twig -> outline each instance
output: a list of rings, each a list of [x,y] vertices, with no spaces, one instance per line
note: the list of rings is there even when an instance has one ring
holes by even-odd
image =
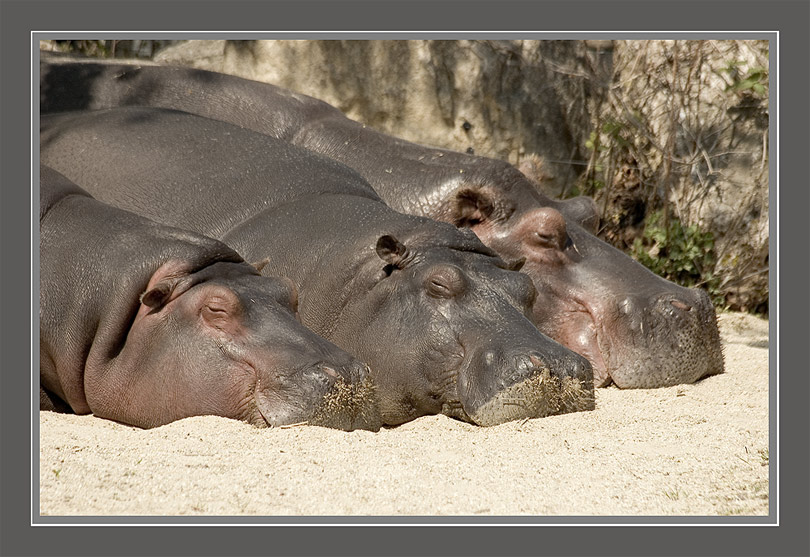
[[[279,426],[276,427],[279,429],[287,429],[300,426],[307,425],[308,425],[308,421],[303,421],[305,422],[300,422],[291,424],[287,424]]]

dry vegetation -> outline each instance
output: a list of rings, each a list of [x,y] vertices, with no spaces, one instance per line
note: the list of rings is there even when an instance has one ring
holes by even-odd
[[[591,154],[580,188],[600,201],[604,237],[664,276],[688,285],[699,285],[710,290],[718,304],[741,310],[768,311],[768,41],[627,41],[616,45],[611,65],[597,64],[589,56],[586,75],[599,93],[592,96],[594,125],[586,145]]]

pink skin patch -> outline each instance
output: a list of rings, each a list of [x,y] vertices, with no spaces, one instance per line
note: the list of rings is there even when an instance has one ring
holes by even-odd
[[[585,310],[566,312],[565,317],[558,319],[559,326],[556,330],[546,333],[558,342],[589,360],[592,366],[594,377],[594,386],[599,387],[607,386],[611,381],[607,363],[600,347],[597,325],[589,312]]]

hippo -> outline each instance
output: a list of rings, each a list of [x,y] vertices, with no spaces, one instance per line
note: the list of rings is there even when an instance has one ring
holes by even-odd
[[[42,112],[140,105],[176,109],[227,122],[315,151],[347,165],[362,175],[385,203],[399,212],[432,218],[472,230],[485,244],[507,260],[526,259],[522,271],[530,276],[538,293],[533,319],[543,333],[590,359],[597,387],[613,384],[621,388],[652,388],[692,382],[723,371],[724,366],[715,311],[705,291],[684,288],[660,277],[595,235],[599,220],[593,199],[583,197],[557,202],[540,193],[530,179],[507,162],[407,142],[376,131],[350,119],[327,103],[271,85],[222,74],[180,67],[83,62],[44,55],[40,65],[40,100]]]
[[[40,169],[40,409],[93,415],[148,429],[190,416],[218,415],[265,427],[306,423],[347,430],[358,429],[378,430],[382,424],[368,367],[302,325],[295,316],[296,292],[290,281],[264,276],[223,243],[201,235],[159,224],[100,202],[63,175],[44,165]]]
[[[101,200],[152,219],[220,239],[250,261],[267,261],[261,272],[290,278],[299,290],[299,312],[303,323],[370,366],[383,423],[393,426],[428,414],[442,414],[487,427],[511,420],[593,408],[593,376],[589,361],[543,335],[528,318],[536,292],[530,279],[489,250],[471,232],[429,219],[399,213],[386,206],[363,178],[345,165],[280,140],[219,121],[167,109],[131,107],[56,114],[41,116],[40,143],[42,161],[76,181]]]
[[[724,365],[716,314],[706,291],[686,288],[664,279],[594,235],[599,220],[592,199],[584,197],[555,202],[538,191],[524,174],[507,162],[461,153],[433,149],[397,140],[367,129],[360,135],[361,126],[346,127],[317,123],[303,132],[311,136],[308,147],[321,140],[326,145],[340,144],[352,137],[356,148],[334,157],[361,171],[384,201],[398,211],[427,216],[472,230],[482,242],[507,260],[525,259],[522,270],[531,277],[538,293],[532,318],[542,332],[587,358],[593,366],[595,386],[601,387],[613,384],[620,388],[652,388],[692,382],[722,372]],[[365,157],[386,161],[384,168],[373,163]]]

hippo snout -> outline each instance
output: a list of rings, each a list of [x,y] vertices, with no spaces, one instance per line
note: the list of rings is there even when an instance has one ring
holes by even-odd
[[[359,362],[352,362],[337,369],[334,365],[320,364],[312,367],[308,372],[316,383],[327,387],[308,423],[312,425],[316,425],[349,431],[354,429],[379,430],[382,425],[382,419],[379,408],[376,390],[370,376],[369,366]]]
[[[478,425],[487,426],[525,418],[534,418],[568,412],[594,409],[593,372],[588,360],[558,345],[543,352],[522,349],[509,352],[483,351],[473,363],[481,370],[475,377],[460,377],[462,405],[469,418]]]
[[[528,352],[513,357],[511,364],[505,366],[505,371],[498,376],[498,384],[501,389],[507,389],[517,384],[532,378],[539,373],[546,372],[560,380],[567,377],[581,381],[587,381],[592,380],[592,372],[591,365],[588,360],[573,352],[560,357],[550,357],[534,352]],[[497,374],[497,369],[492,371]]]
[[[627,319],[632,336],[627,342],[613,342],[610,377],[619,388],[653,388],[693,382],[710,375],[722,373],[724,365],[715,310],[707,293],[703,290],[678,287],[656,296],[628,298],[618,305],[621,319]]]

